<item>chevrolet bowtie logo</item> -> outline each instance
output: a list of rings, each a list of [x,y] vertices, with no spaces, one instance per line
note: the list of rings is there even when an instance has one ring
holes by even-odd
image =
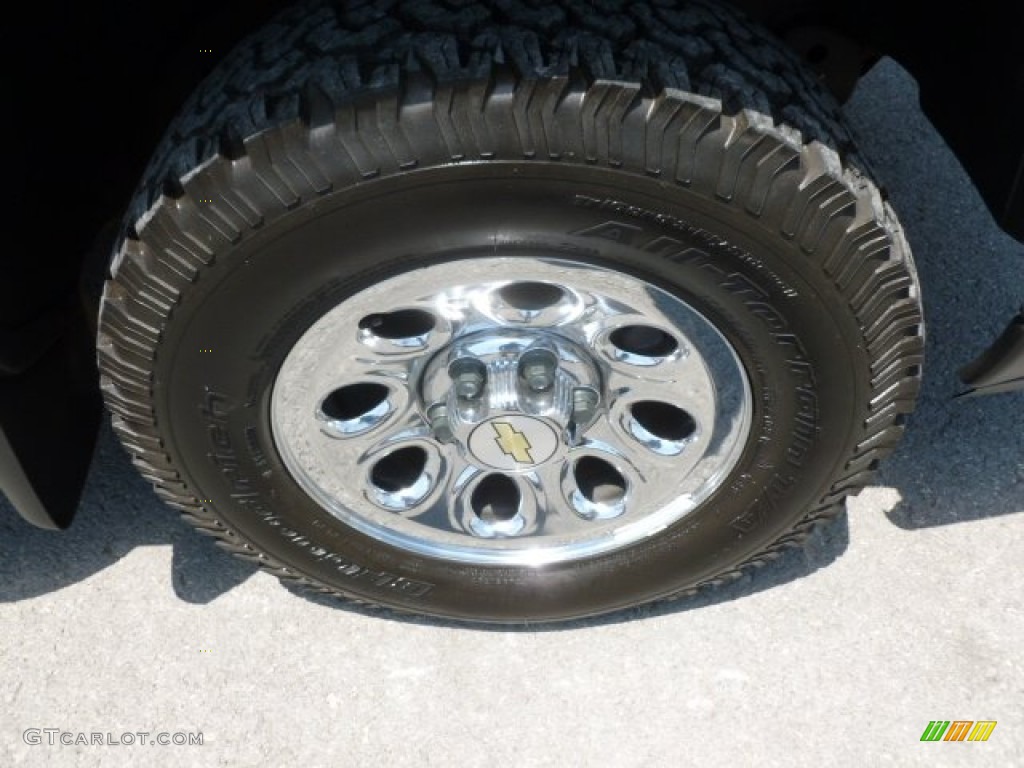
[[[516,430],[509,422],[492,422],[493,427],[498,436],[496,441],[503,453],[513,458],[517,463],[533,465],[534,461],[530,453],[532,447],[525,434]]]

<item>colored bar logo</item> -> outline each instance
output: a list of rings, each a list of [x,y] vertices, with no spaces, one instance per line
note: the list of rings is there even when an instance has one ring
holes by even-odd
[[[997,721],[930,721],[919,741],[987,741],[997,724]]]

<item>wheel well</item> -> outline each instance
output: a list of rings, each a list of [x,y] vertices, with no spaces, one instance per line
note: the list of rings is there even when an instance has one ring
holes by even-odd
[[[47,258],[12,260],[6,291],[0,288],[0,329],[23,326],[41,307],[58,305],[64,292],[74,287],[81,264],[103,225],[123,213],[151,152],[179,106],[228,49],[292,2],[288,0],[231,0],[212,5],[198,0],[142,5],[126,0],[116,0],[54,15],[44,5],[26,6],[0,56],[7,72],[24,71],[44,56],[59,58],[33,70],[32,78],[13,78],[12,95],[16,111],[27,119],[7,122],[2,128],[4,145],[23,149],[10,155],[10,185],[18,190],[6,211],[11,231],[19,242],[37,243]],[[896,4],[874,0],[735,0],[735,4],[786,40],[811,65],[840,100],[848,96],[860,75],[881,55],[892,55],[917,78],[925,111],[956,152],[1000,223],[1015,235],[1024,235],[1024,195],[1019,194],[1023,140],[1018,130],[987,131],[980,141],[978,125],[1016,125],[1024,108],[1024,60],[1019,59],[1016,35],[1024,26],[1024,8],[1018,4],[975,5],[970,14],[926,16],[893,10]],[[53,227],[52,198],[56,184],[62,197],[76,202],[62,209],[61,227]]]
[[[1017,126],[1024,117],[1024,61],[1019,54],[1019,35],[1024,26],[1024,6],[1016,3],[974,4],[968,10],[953,14],[925,13],[883,0],[835,0],[826,4],[809,0],[733,0],[736,4],[788,42],[807,62],[841,101],[848,97],[860,76],[881,56],[891,56],[917,79],[922,108],[962,163],[999,224],[1014,237],[1024,239],[1024,136],[1017,130],[984,130],[984,126],[1004,125]]]

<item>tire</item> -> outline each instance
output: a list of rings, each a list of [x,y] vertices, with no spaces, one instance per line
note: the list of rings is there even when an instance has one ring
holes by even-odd
[[[102,386],[118,435],[158,494],[230,551],[311,588],[403,611],[477,622],[542,622],[589,616],[693,592],[766,562],[842,508],[897,443],[919,388],[923,326],[915,269],[899,224],[859,159],[836,106],[789,51],[732,9],[703,1],[656,7],[619,3],[549,5],[494,2],[307,3],[296,7],[233,51],[193,95],[162,141],[136,194],[105,287],[98,339]]]

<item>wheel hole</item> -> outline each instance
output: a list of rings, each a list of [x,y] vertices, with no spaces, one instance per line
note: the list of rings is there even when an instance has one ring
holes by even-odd
[[[325,416],[332,420],[349,421],[369,413],[378,407],[387,399],[389,392],[388,388],[380,384],[364,382],[342,387],[331,392],[321,403],[321,409]]]
[[[364,316],[359,323],[359,330],[367,331],[380,338],[391,340],[420,337],[430,332],[435,327],[436,321],[432,314],[423,310],[413,309],[405,309],[387,313],[376,313]]]
[[[374,486],[387,493],[394,493],[412,487],[423,472],[427,461],[427,454],[422,448],[411,446],[394,451],[378,461],[374,466],[371,472],[370,479]]]
[[[697,424],[693,417],[686,411],[673,405],[657,401],[641,401],[633,404],[630,409],[633,419],[643,427],[650,434],[662,440],[680,442],[690,438],[697,431]]]
[[[627,485],[625,480],[619,472],[608,462],[598,458],[588,456],[580,459],[576,462],[574,470],[577,486],[581,494],[591,503],[608,506],[617,504],[624,499]]]
[[[665,357],[674,353],[679,347],[678,343],[671,335],[660,329],[651,326],[637,325],[632,325],[619,328],[610,334],[609,339],[613,345],[623,352],[644,357]]]
[[[483,478],[473,491],[470,501],[473,512],[477,517],[486,522],[498,522],[512,520],[518,512],[520,504],[520,495],[518,487],[514,481],[504,475],[498,474],[490,474]]]
[[[537,311],[554,305],[561,301],[564,295],[563,289],[557,286],[546,283],[536,282],[517,282],[504,286],[498,291],[503,302],[507,305],[523,311]]]

